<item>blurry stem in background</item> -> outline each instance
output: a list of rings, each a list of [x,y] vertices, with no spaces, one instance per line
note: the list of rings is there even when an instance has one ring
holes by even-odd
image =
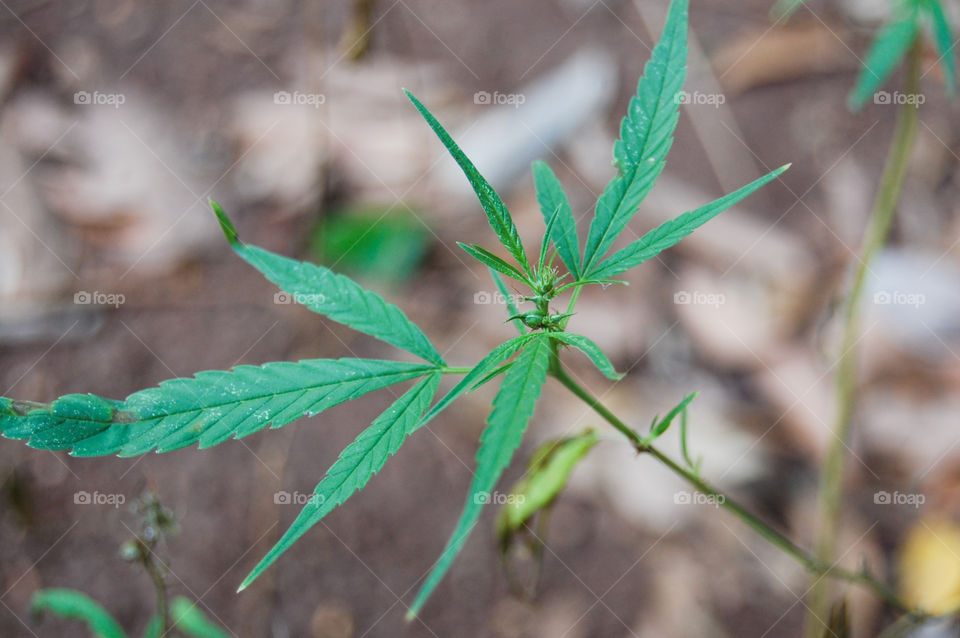
[[[341,38],[339,47],[345,57],[355,62],[363,59],[369,50],[370,38],[373,27],[373,16],[374,0],[353,0],[351,14],[348,25]]]
[[[691,469],[686,468],[661,452],[616,416],[597,399],[567,374],[556,356],[555,351],[550,370],[550,374],[625,436],[639,453],[648,454],[686,481],[701,493],[715,498],[717,503],[737,517],[773,545],[795,559],[809,572],[821,579],[828,577],[862,585],[887,604],[917,619],[926,617],[923,613],[913,609],[896,595],[893,591],[864,568],[858,571],[843,569],[819,560],[799,547],[786,537],[752,513],[739,503],[707,483]]]
[[[916,134],[919,105],[908,101],[899,108],[894,135],[874,206],[859,255],[850,290],[844,305],[842,319],[842,339],[835,384],[837,405],[832,439],[828,447],[822,468],[819,498],[819,521],[816,557],[821,564],[831,564],[835,559],[847,453],[853,417],[857,380],[857,344],[861,336],[860,309],[870,264],[886,242],[898,204]],[[821,634],[822,619],[828,616],[831,603],[829,582],[819,580],[812,584],[805,634],[806,638],[815,638]],[[916,95],[919,91],[919,75],[921,56],[921,47],[919,37],[907,57],[904,88],[907,95]]]

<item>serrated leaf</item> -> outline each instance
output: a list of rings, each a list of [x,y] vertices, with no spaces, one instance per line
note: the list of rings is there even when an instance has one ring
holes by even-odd
[[[195,377],[167,380],[156,387],[137,392],[120,402],[89,395],[67,395],[49,404],[26,404],[0,398],[0,431],[6,438],[29,439],[29,446],[44,449],[72,449],[75,456],[100,456],[118,453],[122,456],[134,456],[155,449],[160,453],[199,443],[201,448],[213,446],[231,437],[241,438],[271,425],[276,428],[387,386],[434,372],[438,368],[424,364],[364,359],[318,359],[295,362],[278,362],[255,366],[238,366],[228,371],[198,372]]]
[[[238,239],[236,231],[221,207],[211,200],[211,205],[230,244],[241,257],[289,295],[290,300],[351,328],[377,338],[438,365],[445,365],[444,360],[421,330],[396,306],[387,302],[378,294],[363,288],[351,279],[322,266],[281,256],[255,246],[246,245]]]
[[[600,260],[626,226],[662,171],[673,140],[672,136],[679,117],[679,95],[686,77],[688,0],[672,0],[662,35],[647,64],[636,93],[629,104],[628,113],[621,123],[620,138],[614,145],[614,159],[619,174],[606,186],[597,203],[595,216],[591,224],[584,253],[582,272],[588,272]]]
[[[931,20],[934,44],[940,57],[939,61],[943,71],[947,93],[951,95],[956,94],[957,84],[957,73],[955,59],[953,51],[955,43],[951,26],[943,6],[940,0],[922,0],[921,6],[929,15]]]
[[[529,279],[515,267],[489,251],[477,245],[470,245],[459,242],[456,243],[471,256],[490,268],[506,275],[522,283],[529,283]]]
[[[509,541],[509,536],[518,530],[538,512],[550,505],[566,485],[573,470],[599,440],[597,433],[591,429],[577,436],[545,443],[532,456],[525,476],[515,484],[511,492],[512,497],[500,510],[497,521],[497,530],[502,544]]]
[[[857,111],[871,99],[898,65],[913,44],[917,35],[917,6],[911,3],[901,7],[896,15],[879,31],[872,44],[859,75],[856,85],[849,98],[850,108]]]
[[[549,337],[563,343],[574,347],[580,350],[587,355],[601,373],[608,378],[616,381],[622,379],[624,375],[618,372],[610,361],[600,348],[591,340],[585,336],[564,332],[549,332]]]
[[[578,278],[580,271],[580,260],[579,241],[576,225],[569,202],[560,182],[548,164],[541,161],[533,162],[532,168],[538,200],[545,224],[549,225],[554,214],[558,215],[550,235],[560,257],[574,278]]]
[[[547,257],[552,240],[552,235],[559,219],[562,210],[559,206],[547,221],[544,235],[541,242],[541,247],[537,264],[537,269],[538,277],[542,277],[545,272],[545,268],[548,267],[547,261]],[[553,259],[551,257],[550,262],[551,267]]]
[[[449,134],[427,108],[410,91],[404,90],[404,92],[438,137],[461,168],[476,194],[492,228],[504,246],[517,261],[522,271],[530,275],[531,270],[517,230],[508,210],[500,197],[467,157]]]
[[[545,382],[551,353],[549,341],[538,334],[524,349],[507,372],[493,403],[493,409],[488,419],[488,426],[483,433],[476,459],[477,467],[464,511],[445,549],[421,588],[407,615],[408,619],[415,617],[445,574],[460,551],[478,519],[486,499],[495,487],[501,475],[519,446]]]
[[[230,638],[231,635],[212,622],[196,604],[183,597],[176,597],[171,601],[170,610],[171,623],[178,631],[193,638]]]
[[[49,612],[63,618],[85,622],[91,633],[98,638],[126,638],[126,634],[114,618],[97,602],[85,594],[76,590],[56,588],[37,590],[31,598],[31,607],[34,613],[39,614],[45,612]]]
[[[242,582],[238,591],[245,589],[268,568],[305,533],[336,507],[342,504],[354,493],[362,489],[421,423],[421,418],[429,407],[442,375],[436,372],[424,379],[399,398],[350,444],[341,453],[324,478],[315,488],[314,495],[282,537]]]
[[[514,316],[519,312],[505,283],[497,271],[493,269],[489,269],[492,278],[499,292],[505,300],[508,316]],[[524,325],[520,320],[515,319],[510,321],[516,328],[521,336],[527,334]]]
[[[687,396],[668,413],[664,418],[654,422],[651,428],[650,441],[654,440],[666,432],[676,417],[685,411],[690,402],[699,394],[695,392]]]
[[[788,164],[723,197],[693,211],[688,212],[662,224],[639,239],[634,241],[599,264],[586,276],[591,279],[608,279],[635,267],[676,244],[704,224],[782,174],[791,166]]]

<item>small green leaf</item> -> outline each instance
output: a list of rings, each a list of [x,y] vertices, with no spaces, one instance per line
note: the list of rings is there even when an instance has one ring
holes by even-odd
[[[415,617],[449,568],[475,525],[484,505],[521,442],[545,381],[551,352],[548,340],[538,336],[527,345],[507,372],[493,403],[493,410],[488,419],[488,426],[482,435],[477,457],[477,469],[463,513],[445,549],[421,588],[407,615],[408,619]]]
[[[97,638],[126,638],[126,634],[114,618],[97,602],[85,594],[71,589],[50,588],[36,591],[31,598],[31,607],[34,613],[39,614],[47,611],[63,618],[85,622],[93,635]]]
[[[467,157],[449,134],[423,104],[411,93],[404,88],[404,92],[432,129],[464,172],[476,194],[492,228],[505,248],[514,256],[522,271],[532,276],[531,270],[517,230],[508,210],[500,197]]]
[[[230,635],[207,618],[197,605],[183,597],[176,597],[171,601],[170,614],[172,624],[178,631],[193,638],[230,638]]]
[[[549,337],[578,349],[587,355],[601,373],[608,378],[615,381],[622,379],[624,375],[616,371],[614,366],[600,348],[591,340],[584,336],[563,332],[549,332]]]
[[[249,246],[240,241],[232,224],[218,204],[210,202],[231,245],[240,256],[289,295],[289,300],[300,304],[335,321],[377,338],[437,365],[445,365],[443,359],[421,330],[396,306],[387,302],[376,293],[366,290],[344,275],[337,274],[325,267],[280,256],[255,246]]]
[[[170,379],[157,387],[138,391],[121,403],[91,395],[68,395],[48,404],[22,404],[0,398],[0,430],[5,438],[29,439],[29,446],[41,449],[72,449],[75,456],[138,455],[154,449],[165,452],[199,443],[201,448],[212,447],[231,437],[241,438],[271,425],[276,428],[387,386],[436,372],[436,367],[423,364],[365,359],[319,359],[296,362],[278,362],[255,366],[238,366],[231,370],[198,372],[193,378]]]
[[[622,121],[619,139],[614,146],[614,157],[619,173],[607,186],[597,202],[596,213],[590,227],[583,259],[582,272],[588,272],[602,258],[636,212],[639,205],[649,192],[665,165],[666,157],[671,147],[679,115],[679,95],[686,77],[688,0],[672,0],[661,40],[656,45],[639,82],[637,92],[629,104],[627,116]]]
[[[284,535],[254,568],[241,584],[238,591],[245,589],[269,567],[305,533],[335,508],[343,503],[354,493],[362,489],[421,423],[421,418],[429,407],[442,375],[435,373],[425,378],[398,399],[349,445],[343,450],[322,481],[316,486],[313,496]]]
[[[150,618],[143,634],[143,638],[167,638],[163,635],[162,628],[162,621],[159,615],[155,615]]]
[[[536,513],[551,505],[557,496],[565,487],[573,470],[599,440],[597,433],[591,429],[578,436],[549,441],[541,446],[532,456],[525,476],[517,482],[511,491],[511,497],[500,510],[497,521],[497,530],[502,544],[509,542],[509,537],[524,526]]]
[[[579,241],[576,225],[569,202],[564,192],[561,184],[548,164],[541,161],[533,162],[532,169],[539,203],[545,224],[549,226],[551,218],[557,213],[557,220],[550,233],[558,254],[574,278],[578,278],[580,273],[579,256]]]
[[[462,249],[479,261],[490,268],[506,275],[522,283],[529,283],[529,279],[515,267],[489,251],[477,245],[470,245],[459,242],[457,242]]]
[[[650,441],[654,440],[666,432],[677,415],[684,413],[691,401],[699,394],[695,392],[687,396],[666,415],[663,419],[654,422],[651,427]]]
[[[957,87],[957,73],[955,59],[953,51],[955,44],[951,26],[943,6],[939,0],[922,0],[921,6],[930,16],[932,27],[933,37],[945,79],[945,84],[948,95],[955,95]]]
[[[805,4],[805,0],[776,0],[773,9],[771,10],[771,14],[776,21],[779,22],[785,20],[794,14],[799,8]]]
[[[543,277],[547,265],[547,256],[552,240],[552,235],[562,211],[559,206],[547,221],[544,235],[541,242],[541,247],[537,264],[537,269],[538,277]],[[549,264],[552,265],[552,257]]]
[[[663,224],[609,257],[594,268],[586,277],[593,279],[608,279],[628,270],[655,256],[674,245],[718,214],[726,210],[780,175],[791,166],[788,164],[749,184],[736,191],[695,210],[683,214]]]
[[[917,18],[918,8],[913,2],[901,6],[896,15],[877,34],[860,72],[857,83],[849,98],[850,109],[859,110],[871,99],[904,57],[915,41],[918,29]]]
[[[518,310],[512,296],[507,288],[505,283],[497,271],[493,269],[489,269],[492,278],[499,292],[505,300],[508,316],[512,316],[518,314]],[[516,327],[520,335],[527,334],[522,322],[518,320],[510,320],[512,324]]]

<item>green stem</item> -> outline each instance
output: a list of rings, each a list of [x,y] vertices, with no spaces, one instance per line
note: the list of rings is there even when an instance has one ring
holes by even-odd
[[[700,492],[713,497],[718,504],[733,514],[769,542],[795,559],[809,572],[819,577],[829,577],[861,585],[869,589],[878,597],[893,607],[906,612],[918,613],[897,597],[895,593],[865,570],[855,571],[840,568],[819,560],[795,544],[788,538],[752,513],[742,505],[705,481],[693,471],[681,465],[660,451],[616,416],[604,405],[567,374],[558,361],[551,366],[551,374],[563,385],[627,438],[638,452],[648,454],[686,481]]]
[[[452,367],[449,366],[441,368],[441,372],[444,374],[466,374],[470,372],[473,368],[465,367]]]
[[[835,384],[837,402],[832,439],[826,453],[821,473],[819,496],[819,524],[815,555],[823,563],[830,563],[834,560],[839,529],[847,451],[853,419],[857,377],[857,343],[861,337],[860,308],[871,263],[886,242],[898,204],[902,185],[907,171],[917,129],[918,105],[906,103],[900,107],[893,139],[850,289],[842,314],[843,332]],[[831,593],[829,583],[818,581],[812,587],[805,635],[809,638],[820,636],[822,621],[829,613]],[[905,90],[908,95],[916,95],[919,90],[921,49],[919,39],[908,55]]]

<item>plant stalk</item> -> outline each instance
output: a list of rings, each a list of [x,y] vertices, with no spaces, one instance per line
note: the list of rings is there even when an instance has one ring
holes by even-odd
[[[906,103],[899,108],[894,135],[849,292],[843,309],[841,350],[835,381],[837,404],[833,429],[834,436],[828,447],[822,468],[819,495],[819,517],[816,556],[821,563],[828,564],[834,561],[839,530],[847,452],[852,427],[857,381],[857,345],[861,336],[860,309],[870,266],[877,254],[886,243],[899,200],[916,134],[919,105]],[[818,638],[822,629],[822,619],[827,617],[831,604],[830,583],[820,580],[812,585],[805,632],[806,638]],[[907,95],[918,95],[921,54],[919,38],[907,56],[905,87]]]
[[[700,478],[694,471],[681,465],[660,451],[633,429],[628,426],[577,382],[569,376],[556,358],[551,366],[551,375],[627,438],[638,452],[648,454],[686,481],[699,492],[714,497],[717,503],[741,520],[773,545],[795,559],[810,573],[820,578],[827,577],[846,581],[864,586],[889,605],[904,612],[922,615],[897,597],[894,592],[865,569],[859,571],[847,570],[819,560],[798,546],[785,536],[755,515],[738,502]]]

